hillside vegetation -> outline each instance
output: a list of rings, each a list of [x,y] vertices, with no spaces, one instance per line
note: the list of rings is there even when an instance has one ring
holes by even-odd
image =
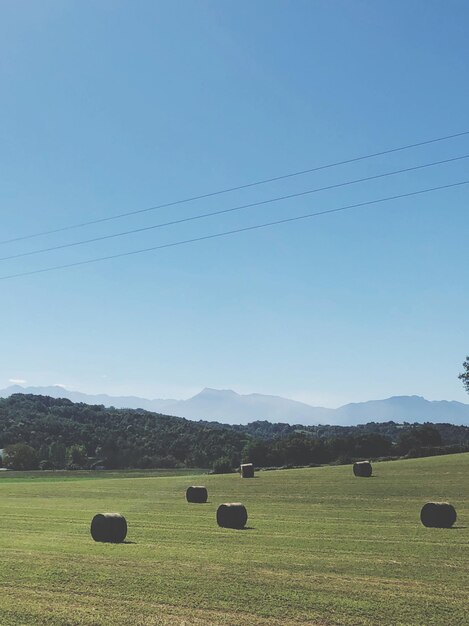
[[[254,479],[244,481],[234,474],[219,476],[160,476],[154,473],[88,473],[88,480],[69,472],[64,479],[48,472],[26,473],[4,472],[0,479],[0,550],[3,558],[0,573],[0,611],[2,626],[84,626],[237,625],[244,623],[256,626],[440,626],[444,624],[468,625],[467,592],[469,581],[469,498],[467,488],[469,454],[375,463],[373,479],[354,479],[350,465],[258,473]],[[119,511],[127,517],[129,531],[126,544],[95,544],[88,535],[91,516],[100,511]],[[452,530],[424,528],[418,519],[422,504],[433,499],[451,501],[457,509],[458,519]],[[219,502],[242,501],[249,511],[248,530],[238,531],[217,528],[214,515]],[[189,484],[206,484],[210,501],[203,505],[187,505],[183,494]]]
[[[444,424],[429,426],[398,425],[392,422],[354,427],[321,426],[307,427],[258,421],[245,426],[230,426],[211,422],[195,421],[139,410],[106,408],[101,405],[93,406],[45,396],[15,394],[0,401],[0,448],[6,448],[5,464],[12,469],[60,469],[64,468],[79,469],[100,466],[112,469],[129,468],[200,467],[228,471],[243,460],[253,462],[259,466],[274,466],[320,464],[335,462],[350,462],[353,458],[368,457],[374,458],[410,454],[414,456],[466,450],[469,443],[469,428]]]

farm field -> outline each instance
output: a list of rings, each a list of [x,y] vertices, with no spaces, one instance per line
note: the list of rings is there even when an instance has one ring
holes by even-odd
[[[354,478],[351,466],[258,472],[255,478],[243,480],[237,475],[186,475],[182,472],[101,472],[92,474],[0,473],[0,625],[80,626],[121,625],[229,625],[272,626],[305,624],[323,626],[393,625],[468,625],[467,596],[469,585],[469,453],[449,456],[376,463],[373,478]],[[126,544],[94,544],[88,530],[94,513],[117,510],[126,516],[129,527]],[[428,500],[449,500],[457,508],[458,520],[451,530],[424,528],[419,521],[420,507]],[[218,528],[214,519],[218,503],[241,500],[250,512],[246,530],[239,531]],[[210,492],[208,504],[186,504],[184,491],[189,484],[205,484]]]

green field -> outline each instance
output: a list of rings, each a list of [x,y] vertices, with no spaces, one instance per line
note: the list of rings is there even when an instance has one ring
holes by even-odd
[[[205,625],[209,624],[254,625],[454,625],[469,624],[467,601],[469,585],[469,453],[444,457],[376,463],[372,479],[354,479],[350,466],[259,472],[253,480],[242,480],[238,475],[194,476],[168,472],[137,472],[50,475],[38,473],[0,475],[0,625]],[[129,523],[128,542],[117,545],[93,543],[89,534],[89,523],[95,512],[121,511]],[[419,523],[420,506],[429,499],[452,501],[459,517],[453,530],[427,529]],[[217,528],[214,518],[218,503],[241,500],[249,509],[248,529],[240,531]],[[201,505],[185,503],[185,487],[191,484],[205,484],[209,490],[209,503]]]

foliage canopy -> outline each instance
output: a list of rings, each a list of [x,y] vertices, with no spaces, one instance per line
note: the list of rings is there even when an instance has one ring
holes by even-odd
[[[464,371],[463,372],[459,374],[459,378],[462,382],[467,392],[469,393],[469,356],[467,356],[466,359],[463,364]]]
[[[335,463],[349,463],[353,460],[404,455],[421,456],[428,453],[458,451],[469,444],[469,428],[445,424],[417,426],[409,424],[373,423],[352,427],[330,426],[303,426],[257,421],[247,425],[231,425],[202,421],[196,421],[139,410],[108,408],[37,395],[15,394],[0,401],[0,448],[6,448],[6,466],[13,469],[82,469],[103,467],[107,469],[196,467],[212,469],[218,473],[225,473],[239,466],[242,461],[265,467]],[[449,445],[456,446],[451,450],[441,448]]]

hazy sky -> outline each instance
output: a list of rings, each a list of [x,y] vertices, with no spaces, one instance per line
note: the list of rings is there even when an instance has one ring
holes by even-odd
[[[0,175],[1,241],[97,219],[407,144],[469,130],[468,5],[466,1],[187,1],[0,1]],[[80,391],[185,398],[205,386],[282,395],[326,406],[403,394],[469,401],[457,376],[469,348],[469,185],[304,221],[73,268],[0,281],[0,387],[20,379],[32,385],[60,383]],[[139,249],[469,179],[469,159],[197,221],[27,257],[0,261],[0,277]],[[224,195],[51,235],[0,245],[1,257],[97,237],[457,156],[469,154],[469,136]]]

